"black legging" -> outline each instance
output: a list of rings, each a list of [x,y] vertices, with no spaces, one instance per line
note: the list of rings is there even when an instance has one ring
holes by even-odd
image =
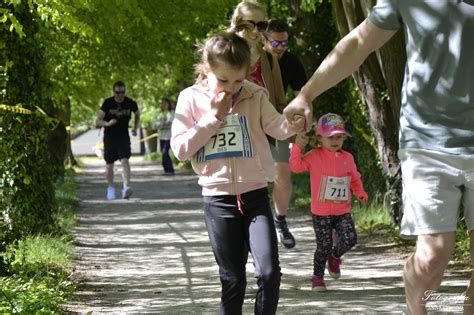
[[[258,288],[255,299],[255,314],[262,315],[276,314],[279,297],[279,289],[281,277],[278,254],[278,243],[272,214],[267,189],[263,188],[248,192],[241,195],[242,214],[238,208],[236,196],[231,195],[217,196],[203,196],[206,225],[212,249],[219,268],[222,290],[220,313],[225,315],[236,314],[241,315],[244,298],[247,285],[246,276],[246,265],[249,252],[252,254],[255,268],[255,276],[257,280]]]
[[[320,277],[324,277],[325,266],[329,255],[331,254],[339,258],[357,244],[357,236],[353,220],[350,213],[338,216],[319,216],[313,215],[313,226],[316,238],[316,249],[314,255],[314,275]],[[336,231],[338,238],[337,244],[333,247],[332,233],[333,229]]]

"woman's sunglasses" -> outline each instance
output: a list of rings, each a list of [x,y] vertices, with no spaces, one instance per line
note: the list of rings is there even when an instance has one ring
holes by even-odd
[[[252,20],[243,20],[243,22],[246,22],[252,25],[252,30],[256,28],[260,32],[265,32],[268,26],[268,22],[266,21],[262,21],[256,22]]]

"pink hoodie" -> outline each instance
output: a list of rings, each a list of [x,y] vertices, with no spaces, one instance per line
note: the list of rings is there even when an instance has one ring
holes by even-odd
[[[367,197],[367,193],[364,191],[363,186],[352,155],[348,152],[342,150],[334,152],[324,148],[314,148],[302,157],[302,150],[294,143],[291,148],[290,163],[290,167],[293,172],[298,173],[306,171],[310,171],[311,191],[311,212],[316,215],[323,216],[335,215],[334,216],[350,213],[352,200],[351,191],[358,197]]]
[[[226,157],[198,162],[197,154],[200,149],[213,139],[222,123],[210,111],[210,102],[213,96],[207,87],[203,84],[197,84],[187,88],[180,93],[172,125],[171,146],[174,154],[178,160],[191,160],[193,168],[199,178],[198,183],[203,187],[202,195],[206,196],[225,195],[237,195],[267,186],[267,182],[274,179],[274,164],[266,134],[276,139],[283,140],[295,134],[289,128],[284,116],[278,113],[269,100],[267,90],[248,81],[244,81],[243,87],[235,100],[230,115],[246,116],[253,155],[248,157]]]

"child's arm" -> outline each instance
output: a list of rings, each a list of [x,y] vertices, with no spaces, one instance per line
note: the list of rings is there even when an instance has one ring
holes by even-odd
[[[363,187],[363,184],[361,180],[361,175],[358,171],[353,157],[354,156],[350,155],[352,167],[351,176],[351,189],[359,201],[365,205],[369,204],[368,203],[368,195],[365,191]]]
[[[181,93],[178,99],[177,105],[171,129],[171,148],[176,158],[181,161],[190,160],[198,151],[202,147],[209,141],[212,136],[216,134],[222,122],[216,118],[212,113],[203,116],[196,122],[193,114],[191,105],[193,101],[192,95],[189,90]]]
[[[265,133],[275,139],[281,140],[285,140],[294,135],[295,133],[291,128],[290,130],[289,125],[284,116],[278,112],[275,108],[270,102],[265,92],[261,92],[259,96],[259,102],[261,106],[261,122],[263,130]]]
[[[289,164],[291,170],[295,173],[300,173],[305,171],[309,171],[310,165],[310,164],[302,155],[302,150],[307,143],[305,145],[304,142],[304,138],[302,138],[299,134],[296,138],[296,143],[291,145],[290,157]],[[300,148],[300,144],[303,145],[304,143],[304,146]]]

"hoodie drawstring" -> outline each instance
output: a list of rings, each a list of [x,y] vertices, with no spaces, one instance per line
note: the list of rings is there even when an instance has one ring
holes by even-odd
[[[243,211],[242,206],[244,203],[241,198],[241,196],[239,193],[237,196],[236,194],[237,205],[238,209],[243,216]]]

